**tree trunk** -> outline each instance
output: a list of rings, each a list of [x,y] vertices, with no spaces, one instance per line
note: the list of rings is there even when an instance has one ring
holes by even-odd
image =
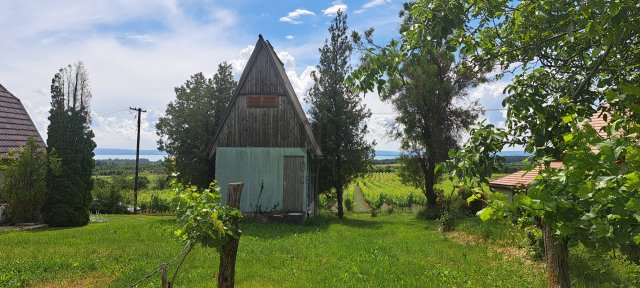
[[[218,288],[230,288],[234,287],[235,267],[237,252],[239,241],[239,234],[237,238],[233,237],[229,237],[229,241],[223,246],[221,255],[220,256],[218,278]]]
[[[238,226],[238,217],[234,217],[232,220],[232,228],[236,232],[236,237],[228,237],[228,241],[222,248],[219,261],[218,282],[218,288],[229,288],[234,287],[235,267],[237,253],[241,232]],[[229,183],[228,188],[228,197],[227,206],[237,209],[240,209],[240,201],[243,183]]]
[[[544,247],[545,251],[545,264],[548,286],[550,288],[569,288],[570,286],[568,264],[568,244],[566,239],[557,239],[553,232],[552,228],[543,221],[542,223]]]
[[[428,207],[432,208],[436,206],[437,201],[437,197],[434,190],[435,181],[434,168],[434,163],[429,163],[432,161],[426,160],[421,161],[421,165],[423,172],[424,177],[425,189],[424,189]]]
[[[344,218],[343,199],[343,190],[342,185],[339,184],[335,186],[337,194],[338,215],[340,219],[343,219]]]

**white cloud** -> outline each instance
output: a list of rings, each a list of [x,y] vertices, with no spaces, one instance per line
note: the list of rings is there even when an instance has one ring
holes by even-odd
[[[391,0],[372,0],[366,3],[361,6],[361,9],[355,11],[356,14],[362,13],[371,8],[382,5],[386,3],[391,3]]]
[[[135,118],[127,112],[112,113],[135,105],[149,110],[142,116],[141,149],[152,149],[156,147],[155,123],[168,102],[175,99],[174,87],[181,85],[194,73],[203,72],[208,75],[213,74],[220,62],[233,58],[242,46],[237,44],[251,39],[235,30],[237,15],[231,10],[212,10],[205,22],[196,22],[172,1],[158,1],[152,0],[130,1],[119,0],[99,2],[61,2],[0,1],[0,35],[4,36],[0,44],[0,82],[23,102],[41,134],[45,139],[50,98],[49,87],[54,73],[61,67],[80,60],[84,61],[88,71],[93,96],[91,107],[94,112],[92,125],[98,146],[102,148],[135,148]],[[128,30],[128,23],[142,21],[157,24],[158,28],[147,30]]]
[[[285,38],[288,40],[293,40],[295,37],[292,35],[287,35]]]
[[[287,16],[284,16],[279,19],[280,22],[286,22],[292,24],[299,24],[304,23],[298,19],[304,15],[315,15],[315,13],[311,11],[303,9],[297,9],[293,11],[288,13]]]
[[[504,122],[506,118],[506,110],[502,110],[502,102],[506,96],[503,92],[508,83],[505,79],[500,81],[488,82],[477,86],[469,91],[469,98],[472,100],[478,100],[485,110],[485,114],[481,116],[481,119],[487,119],[491,124],[498,125],[500,122]]]
[[[251,55],[255,47],[255,46],[251,45],[247,45],[245,48],[241,49],[236,58],[229,61],[231,64],[233,69],[234,77],[239,78],[247,63],[247,62]]]
[[[348,8],[347,5],[344,4],[340,1],[336,1],[331,4],[333,5],[323,10],[322,11],[324,15],[328,16],[332,16],[336,14],[339,10],[343,12],[346,12]]]

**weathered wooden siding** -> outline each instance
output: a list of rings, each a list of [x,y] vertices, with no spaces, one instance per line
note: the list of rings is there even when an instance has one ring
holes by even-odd
[[[274,65],[282,65],[274,62],[264,47],[258,55],[252,67],[246,67],[250,70],[245,81],[240,89],[239,94],[232,106],[227,117],[224,122],[215,144],[218,147],[307,147],[308,145],[303,125],[286,94],[283,79],[279,77]],[[277,108],[265,107],[247,107],[247,97],[258,95],[277,95]]]
[[[261,49],[256,57],[255,61],[251,67],[245,67],[245,69],[250,69],[244,82],[239,91],[239,95],[248,95],[252,94],[257,95],[278,95],[285,96],[285,84],[279,76],[279,74],[276,70],[275,65],[281,65],[280,63],[276,63],[270,55],[266,47],[260,47]]]
[[[285,156],[284,169],[283,204],[283,211],[302,211],[304,206],[303,202],[305,187],[305,171],[306,169],[304,156]]]
[[[285,173],[284,164],[286,156],[301,156],[304,160],[303,165],[308,165],[307,150],[303,148],[283,148],[219,147],[216,151],[216,177],[221,190],[223,203],[226,203],[227,191],[226,191],[228,183],[237,182],[245,182],[241,198],[241,211],[247,212],[254,211],[257,204],[261,205],[263,210],[269,210],[277,204],[277,211],[286,211],[306,212],[308,205],[308,182],[307,184],[308,174],[305,168],[303,177],[304,181],[300,195],[302,203],[299,209],[292,210],[291,208],[284,210],[284,181]],[[258,203],[261,184],[265,185]]]

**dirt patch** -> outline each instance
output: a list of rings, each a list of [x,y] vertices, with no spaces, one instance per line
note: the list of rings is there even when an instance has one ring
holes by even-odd
[[[489,246],[494,253],[497,253],[503,256],[504,259],[509,260],[521,260],[525,263],[529,265],[540,265],[540,263],[532,260],[527,254],[526,249],[517,247],[509,246],[503,246],[490,240],[486,240],[480,236],[466,233],[459,231],[453,231],[449,232],[444,232],[447,238],[457,243],[464,245],[475,245],[479,243],[484,243]]]
[[[17,225],[13,226],[0,226],[0,232],[9,231],[16,231],[29,230],[48,227],[48,225],[46,224],[35,224],[33,225],[27,225],[21,226]]]
[[[496,250],[506,258],[511,259],[528,259],[527,253],[526,253],[525,249],[514,247],[498,247]]]
[[[94,271],[83,275],[79,278],[56,280],[45,283],[40,283],[32,287],[44,288],[45,287],[49,288],[54,287],[54,288],[73,287],[105,287],[114,280],[114,276],[102,271]]]
[[[460,244],[467,245],[475,245],[483,240],[482,237],[458,231],[452,231],[450,232],[446,232],[444,233],[449,239],[454,241]]]
[[[370,205],[367,202],[359,186],[360,185],[356,183],[354,189],[354,209],[353,207],[354,212],[358,212],[362,213],[365,212],[369,212],[371,209]]]

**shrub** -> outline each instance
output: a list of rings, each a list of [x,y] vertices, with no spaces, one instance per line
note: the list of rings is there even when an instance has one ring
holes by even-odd
[[[331,193],[333,192],[331,189],[330,191],[320,194],[318,198],[319,198],[319,209],[326,210],[330,210],[332,206],[337,202],[335,193]]]
[[[453,231],[455,227],[456,221],[462,217],[462,212],[461,214],[460,207],[461,201],[454,201],[456,200],[450,202],[450,205],[444,209],[444,211],[441,215],[438,220],[439,224],[439,230],[442,232],[446,232]]]
[[[345,207],[347,210],[348,211],[353,211],[353,207],[354,207],[352,198],[350,197],[346,197],[344,200]]]
[[[464,201],[463,206],[463,212],[471,215],[475,215],[479,211],[486,207],[486,202],[487,198],[485,193],[480,194],[480,197],[470,202],[466,201],[474,194],[471,190],[461,186],[458,190],[458,194],[460,198]]]
[[[48,224],[53,227],[70,227],[81,226],[85,225],[90,222],[89,212],[85,208],[81,207],[72,207],[68,204],[64,203],[60,203],[52,206],[49,209],[47,221]]]
[[[17,156],[13,155],[10,156],[8,165],[4,171],[4,179],[2,183],[2,190],[5,198],[9,203],[8,213],[13,222],[38,222],[42,220],[41,209],[44,204],[46,192],[46,178],[49,161],[47,155],[36,143],[31,136],[24,147],[20,149]]]
[[[167,213],[171,211],[171,202],[170,200],[161,198],[155,195],[152,195],[151,199],[150,210],[155,213]]]
[[[417,216],[418,218],[426,220],[436,220],[440,218],[442,213],[441,212],[439,207],[438,206],[430,208],[431,207],[425,206],[418,211]]]
[[[542,260],[544,256],[544,248],[543,237],[541,229],[537,227],[533,226],[529,226],[524,229],[526,233],[527,237],[527,244],[526,242],[527,251],[530,257],[535,260]]]
[[[117,182],[117,178],[113,177],[111,181],[98,178],[94,180],[94,186],[92,191],[93,199],[90,209],[92,211],[98,211],[101,213],[117,214],[118,213],[127,213],[127,209],[123,204],[123,197],[121,183]]]
[[[169,185],[169,176],[160,174],[156,177],[155,186],[156,186],[155,188],[160,190],[167,189]]]

